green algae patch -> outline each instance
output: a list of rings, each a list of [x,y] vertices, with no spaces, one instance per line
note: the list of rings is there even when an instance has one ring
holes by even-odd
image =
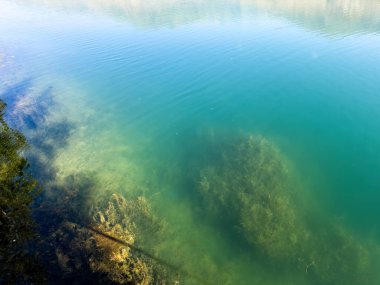
[[[200,154],[195,176],[197,191],[206,211],[219,219],[223,217],[227,228],[229,224],[231,229],[238,228],[241,235],[252,247],[252,252],[258,252],[276,266],[294,268],[301,274],[308,276],[318,284],[373,284],[375,277],[375,265],[379,257],[379,251],[378,246],[360,242],[355,238],[335,218],[328,221],[316,221],[315,217],[298,204],[302,196],[302,188],[292,181],[293,175],[288,162],[273,143],[263,137],[251,135],[247,136],[243,135],[218,137],[213,134],[212,139],[203,140],[209,143]]]

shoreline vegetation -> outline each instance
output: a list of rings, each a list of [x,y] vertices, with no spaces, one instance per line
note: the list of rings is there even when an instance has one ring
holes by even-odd
[[[99,192],[96,173],[77,173],[53,184],[55,176],[50,176],[51,182],[38,184],[37,177],[32,176],[24,153],[28,146],[25,137],[18,131],[9,127],[4,118],[6,105],[0,100],[0,159],[0,199],[1,247],[0,260],[2,264],[0,279],[0,284],[142,284],[234,284],[223,272],[219,273],[217,265],[211,260],[208,268],[199,268],[199,272],[187,272],[185,251],[178,250],[181,245],[177,242],[172,250],[179,253],[171,262],[166,261],[163,243],[167,243],[175,234],[169,223],[158,215],[144,191],[121,195],[111,191]],[[293,171],[288,161],[272,142],[263,137],[250,134],[232,133],[222,134],[209,129],[193,135],[199,145],[189,164],[190,171],[186,176],[194,193],[192,201],[200,216],[206,217],[210,227],[221,227],[226,233],[233,232],[248,244],[251,253],[270,267],[294,272],[305,277],[312,284],[334,284],[371,285],[377,278],[377,268],[380,251],[377,244],[361,241],[344,228],[339,220],[321,221],[315,218],[315,213],[307,213],[298,203],[303,190],[301,186],[292,181]],[[33,158],[39,168],[47,166]],[[41,194],[41,185],[49,185],[45,189]],[[180,259],[185,267],[176,266]],[[40,169],[37,173],[48,173]]]
[[[6,105],[0,99],[0,207],[0,269],[0,283],[11,284],[17,284],[17,282],[25,282],[42,281],[41,276],[34,274],[39,264],[35,264],[33,256],[28,253],[28,241],[32,238],[36,236],[35,227],[31,212],[31,205],[40,192],[37,182],[30,174],[28,161],[24,158],[22,154],[28,146],[25,137],[18,131],[9,127],[4,119],[4,114]]]
[[[253,17],[258,13],[279,16],[287,20],[298,24],[310,30],[316,30],[328,35],[344,35],[353,31],[373,33],[378,32],[380,23],[380,9],[376,0],[348,0],[344,1],[310,0],[306,1],[292,0],[279,1],[275,0],[224,0],[223,4],[200,0],[183,2],[175,0],[153,1],[146,1],[130,0],[126,1],[114,0],[84,0],[76,1],[72,0],[63,2],[58,0],[45,1],[39,0],[17,0],[16,3],[39,6],[47,8],[74,12],[79,10],[109,16],[128,21],[137,26],[145,27],[164,26],[172,27],[195,22],[207,18],[222,22],[234,18],[238,14],[243,17]],[[167,18],[174,9],[178,12]]]

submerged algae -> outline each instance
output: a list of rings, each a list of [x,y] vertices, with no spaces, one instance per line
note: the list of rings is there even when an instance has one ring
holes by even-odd
[[[113,194],[105,207],[103,207],[95,214],[93,227],[98,230],[126,243],[132,245],[139,245],[148,246],[143,242],[147,232],[151,233],[150,237],[154,241],[154,235],[161,231],[163,226],[161,221],[153,215],[149,204],[146,198],[141,196],[131,199],[127,199],[117,194]],[[94,235],[97,247],[101,250],[101,255],[96,259],[90,259],[90,265],[92,270],[106,273],[111,280],[119,284],[125,284],[129,283],[145,285],[146,284],[164,284],[168,277],[164,267],[157,262],[133,251],[134,248],[129,248],[108,239],[101,235]]]
[[[300,196],[299,189],[292,181],[292,175],[287,162],[274,145],[264,138],[252,136],[241,136],[207,140],[210,144],[201,156],[201,161],[198,168],[197,189],[204,204],[209,211],[230,220],[234,226],[239,226],[244,237],[255,249],[261,251],[270,261],[282,266],[297,267],[299,272],[308,276],[319,284],[374,284],[376,263],[379,257],[378,246],[365,244],[356,239],[337,222],[325,221],[316,226],[311,213],[306,213],[297,203],[297,195]]]
[[[146,198],[142,196],[128,196],[128,198],[115,194],[105,193],[99,198],[87,200],[87,192],[96,191],[95,177],[85,175],[84,177],[73,177],[66,182],[65,191],[60,191],[58,196],[46,198],[38,210],[49,213],[51,217],[43,223],[41,251],[48,263],[48,267],[50,280],[55,280],[55,284],[66,284],[74,280],[78,284],[90,283],[95,284],[164,284],[170,278],[167,269],[156,261],[134,250],[137,246],[144,246],[145,231],[159,232],[161,227],[161,220],[154,216]]]

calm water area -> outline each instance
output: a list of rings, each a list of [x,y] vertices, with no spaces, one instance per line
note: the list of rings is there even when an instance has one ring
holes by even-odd
[[[167,221],[171,234],[158,245],[162,257],[198,275],[211,284],[328,284],[346,284],[343,277],[320,279],[308,276],[309,265],[300,270],[285,259],[277,259],[248,244],[240,233],[239,225],[219,217],[218,222],[213,221],[206,206],[199,201],[195,183],[191,182],[199,153],[208,153],[209,141],[230,136],[261,136],[274,144],[292,171],[292,179],[296,185],[297,199],[294,205],[302,215],[312,215],[317,232],[328,223],[337,223],[351,239],[367,247],[376,260],[380,259],[380,118],[380,0],[308,0],[156,0],[48,0],[0,0],[0,97],[8,103],[11,121],[15,127],[23,129],[27,137],[33,138],[42,160],[49,164],[57,180],[81,173],[90,173],[96,177],[98,189],[89,199],[93,199],[106,191],[120,193],[141,192],[148,197],[157,214]],[[33,112],[37,102],[43,102],[40,124],[27,123],[21,118]],[[371,271],[366,284],[380,284],[380,274]],[[343,268],[346,262],[336,259],[337,266]],[[48,145],[50,151],[48,156],[41,145]]]

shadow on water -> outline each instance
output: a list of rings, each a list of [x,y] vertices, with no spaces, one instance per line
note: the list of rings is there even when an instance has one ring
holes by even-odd
[[[51,109],[57,107],[57,105],[54,100],[54,91],[52,86],[45,87],[44,89],[36,91],[32,79],[28,78],[19,82],[8,88],[0,94],[0,98],[7,104],[7,110],[6,119],[11,127],[18,129],[26,135],[28,142],[31,147],[27,154],[26,154],[31,165],[31,171],[38,178],[41,183],[45,184],[54,181],[56,177],[56,170],[51,166],[58,150],[63,149],[66,145],[71,132],[76,128],[68,119],[50,120]]]
[[[10,126],[16,128],[21,129],[19,128],[35,129],[36,125],[35,118],[37,114],[36,104],[32,98],[28,97],[30,95],[33,85],[33,80],[29,78],[21,81],[8,88],[0,94],[0,98],[7,104],[8,108],[7,114],[5,118],[9,122]]]
[[[57,171],[52,167],[51,163],[53,162],[58,150],[63,149],[67,145],[67,141],[74,127],[73,124],[66,121],[56,122],[50,124],[46,127],[39,128],[37,132],[29,140],[33,150],[28,153],[28,157],[32,167],[32,171],[37,178],[44,184],[54,183],[56,177]]]
[[[37,223],[38,233],[38,238],[33,241],[33,246],[29,250],[32,256],[37,256],[43,263],[48,276],[48,280],[63,280],[62,270],[57,264],[57,256],[56,251],[57,241],[53,243],[50,236],[64,220],[76,221],[85,224],[84,215],[86,209],[85,205],[94,184],[92,176],[79,174],[74,177],[67,177],[63,183],[57,184],[57,169],[54,168],[53,164],[57,151],[65,147],[74,125],[65,119],[49,121],[50,109],[55,106],[53,88],[48,87],[39,92],[34,91],[33,79],[26,79],[8,88],[0,94],[0,99],[7,103],[7,110],[5,118],[11,127],[19,130],[24,133],[30,146],[26,154],[30,166],[29,171],[36,177],[44,191],[35,201],[32,209],[34,218]],[[74,276],[75,280],[83,274],[78,272],[78,276]],[[62,240],[60,246],[64,246],[64,240]],[[32,258],[25,254],[25,258]]]
[[[95,225],[103,226],[103,230],[93,227],[94,223],[94,216],[100,214],[99,200],[96,196],[99,192],[96,173],[78,173],[62,178],[57,176],[58,171],[53,164],[58,151],[67,147],[71,132],[76,128],[68,119],[52,120],[50,114],[55,106],[53,88],[49,87],[37,93],[33,88],[33,83],[32,79],[26,79],[5,90],[0,96],[8,105],[7,119],[11,125],[26,134],[30,147],[27,154],[33,175],[38,179],[44,190],[33,206],[33,215],[38,227],[38,238],[34,240],[31,250],[43,263],[49,284],[152,284],[146,283],[149,278],[140,273],[133,273],[134,267],[141,266],[139,270],[147,275],[151,273],[147,268],[153,264],[163,272],[174,271],[182,275],[188,275],[193,279],[197,280],[197,276],[190,274],[131,243],[126,242],[124,238],[131,234],[125,229],[126,236],[120,234],[121,230],[119,224],[122,220],[118,219],[111,228],[109,220],[104,227],[101,218]],[[115,264],[103,256],[111,248],[118,258],[124,257]],[[127,215],[123,211],[132,209],[120,207],[118,215]],[[112,193],[105,194],[105,201],[111,201]],[[108,219],[116,215],[111,210],[111,214],[102,214]],[[105,230],[111,231],[112,235],[102,232]],[[125,199],[119,197],[116,204]],[[129,250],[132,254],[126,255]],[[117,266],[122,263],[121,269]],[[200,284],[205,282],[198,280]],[[102,249],[104,242],[106,246]]]
[[[44,174],[50,174],[44,179],[51,179],[49,186],[46,190],[51,193],[46,193],[34,210],[34,217],[38,222],[40,238],[35,249],[40,253],[46,269],[48,277],[48,284],[84,284],[89,281],[92,284],[100,284],[99,280],[99,276],[94,276],[88,264],[88,257],[80,246],[85,246],[84,241],[88,240],[91,244],[91,235],[87,230],[83,230],[79,225],[84,224],[88,224],[89,220],[86,205],[94,186],[93,177],[80,174],[66,178],[63,183],[57,184],[52,183],[55,177],[50,175],[55,173],[55,169],[43,169]],[[48,168],[45,164],[42,163],[38,166]]]
[[[48,283],[55,284],[92,284],[109,283],[105,277],[98,276],[92,272],[88,264],[88,257],[80,247],[80,242],[92,238],[88,230],[79,228],[79,225],[88,225],[90,221],[89,215],[90,211],[89,204],[95,190],[96,179],[94,174],[82,173],[66,177],[58,183],[57,174],[58,170],[53,165],[57,152],[67,146],[69,137],[75,126],[67,119],[51,120],[51,110],[55,108],[53,88],[49,86],[38,93],[33,88],[33,80],[25,79],[4,91],[0,96],[8,105],[7,119],[12,127],[19,129],[26,135],[30,147],[26,155],[31,166],[30,170],[38,180],[44,190],[35,203],[33,210],[33,216],[37,223],[39,236],[34,245],[33,251],[40,257],[46,271]],[[75,245],[75,249],[71,248]]]
[[[30,206],[34,199],[40,192],[37,186],[37,182],[29,172],[27,160],[22,156],[22,152],[27,146],[25,138],[21,133],[14,129],[10,128],[4,118],[5,104],[0,98],[0,265],[0,284],[25,284],[42,283],[44,276],[41,267],[36,256],[31,250],[31,240],[35,238],[36,234],[35,229],[35,224],[32,218]]]

